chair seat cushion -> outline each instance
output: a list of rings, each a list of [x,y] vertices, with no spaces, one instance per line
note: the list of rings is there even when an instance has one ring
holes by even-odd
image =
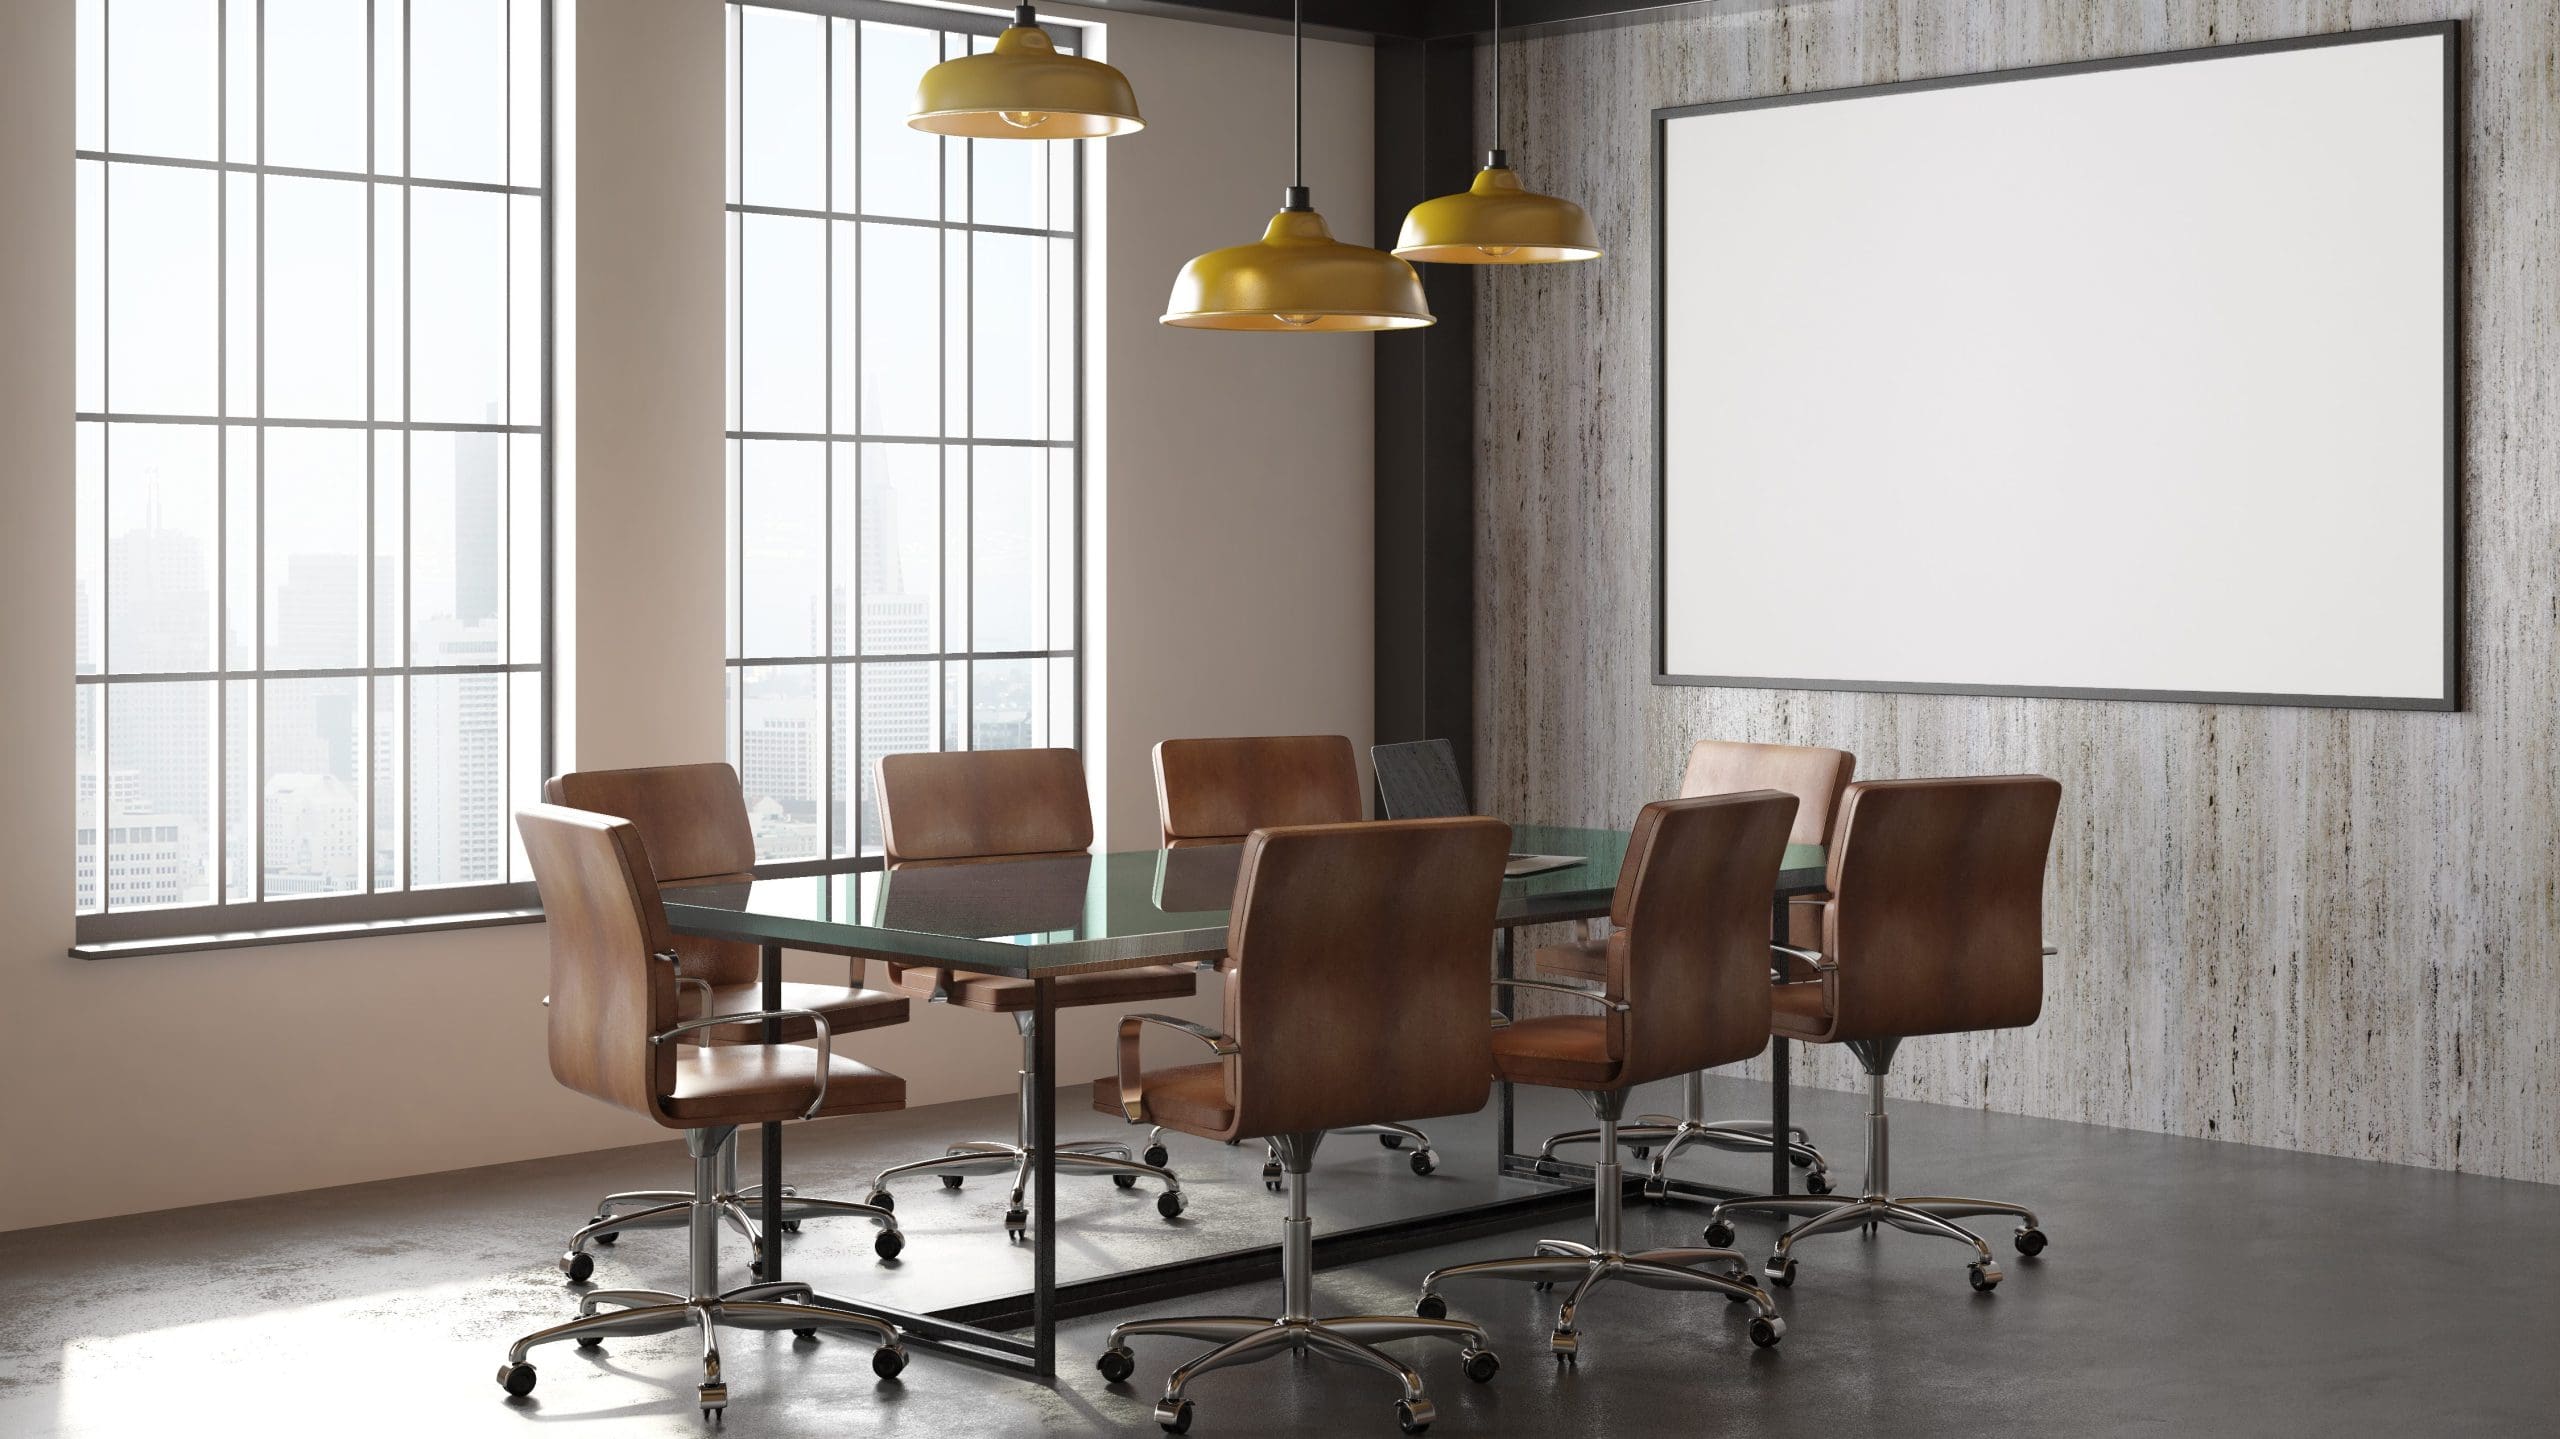
[[[1772,987],[1772,1033],[1791,1037],[1818,1038],[1827,1035],[1831,1028],[1831,1018],[1825,1006],[1825,984],[1814,982],[1777,984]]]
[[[1226,1094],[1223,1062],[1214,1062],[1142,1071],[1139,1077],[1146,1121],[1198,1137],[1230,1138],[1237,1115]],[[1093,1089],[1095,1110],[1117,1118],[1127,1118],[1121,1106],[1118,1076],[1114,1075],[1096,1079]]]
[[[1052,980],[1054,1005],[1059,1008],[1122,1004],[1190,996],[1197,991],[1197,971],[1188,965],[1164,965],[1059,976]],[[1031,1010],[1034,1002],[1033,981],[1020,978],[948,972],[948,1004],[982,1012],[1011,1013]],[[911,994],[930,996],[937,973],[935,969],[908,967],[897,973],[894,983]]]
[[[905,995],[839,985],[786,981],[782,985],[782,1008],[814,1010],[825,1016],[834,1036],[908,1021],[910,1001]],[[760,983],[716,985],[712,988],[712,1013],[747,1013],[764,1009]],[[760,1043],[763,1039],[761,1021],[700,1031],[710,1037],[709,1042],[724,1045]],[[814,1039],[816,1028],[804,1019],[789,1019],[782,1022],[781,1037],[786,1043]],[[686,1014],[692,1017],[699,1002],[696,991],[679,996]]]
[[[1504,1080],[1567,1088],[1600,1089],[1616,1087],[1623,1065],[1607,1054],[1606,1018],[1592,1015],[1561,1015],[1521,1019],[1493,1031],[1491,1042],[1496,1073]]]
[[[797,1045],[685,1047],[679,1054],[673,1095],[661,1104],[664,1116],[690,1127],[771,1122],[802,1117],[813,1096],[821,1050]],[[905,1079],[838,1055],[829,1063],[822,1117],[899,1110],[906,1105]]]
[[[1605,983],[1608,976],[1608,940],[1604,937],[1596,939],[1581,939],[1539,947],[1533,954],[1532,963],[1535,973],[1541,977],[1571,982]]]

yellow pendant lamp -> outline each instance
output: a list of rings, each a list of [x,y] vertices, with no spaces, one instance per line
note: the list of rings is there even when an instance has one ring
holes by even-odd
[[[936,134],[981,139],[1069,140],[1124,135],[1144,128],[1129,81],[1117,69],[1096,60],[1057,53],[1030,4],[1021,4],[990,52],[948,60],[929,69],[919,82],[909,127]]]
[[[1259,242],[1216,250],[1192,259],[1177,274],[1162,325],[1234,331],[1301,332],[1369,332],[1419,328],[1435,323],[1412,265],[1383,251],[1337,241],[1311,203],[1303,178],[1303,74],[1301,16],[1293,11],[1293,77],[1297,182],[1285,188],[1283,205]]]
[[[1462,264],[1525,264],[1585,260],[1602,255],[1596,229],[1585,210],[1570,201],[1527,190],[1509,165],[1506,150],[1493,148],[1468,191],[1427,200],[1411,209],[1404,222],[1394,254],[1411,261]],[[1494,0],[1495,136],[1501,133],[1500,5]]]

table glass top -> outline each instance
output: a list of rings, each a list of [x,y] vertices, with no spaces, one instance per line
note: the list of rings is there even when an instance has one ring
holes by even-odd
[[[896,956],[977,972],[1026,976],[1222,954],[1242,845],[1223,845],[862,872],[838,872],[724,885],[670,885],[661,890],[670,925],[682,932],[816,949]],[[1518,825],[1512,841],[1516,852],[1579,857],[1579,864],[1505,882],[1496,917],[1502,926],[1605,914],[1629,835],[1621,830]],[[1779,894],[1820,887],[1823,849],[1791,845],[1781,871]]]

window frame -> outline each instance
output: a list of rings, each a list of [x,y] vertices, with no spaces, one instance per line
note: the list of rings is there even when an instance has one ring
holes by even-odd
[[[557,755],[556,470],[556,0],[514,0],[501,9],[502,146],[515,145],[517,6],[534,6],[538,185],[420,177],[413,173],[416,105],[411,19],[422,0],[400,3],[401,128],[398,173],[383,173],[376,142],[382,41],[376,4],[365,3],[365,168],[341,170],[269,164],[265,147],[267,38],[264,0],[215,0],[213,159],[135,153],[75,146],[74,163],[168,167],[214,174],[215,390],[211,415],[128,413],[111,408],[74,411],[73,425],[175,424],[207,427],[216,437],[210,564],[212,663],[207,670],[118,674],[110,663],[112,580],[107,516],[101,513],[96,671],[73,673],[73,695],[96,694],[96,907],[84,910],[75,887],[73,957],[218,948],[376,932],[466,927],[539,918],[539,899],[531,878],[415,886],[415,682],[420,678],[494,676],[498,680],[502,875],[517,869],[510,823],[515,807],[540,795],[516,795],[515,674],[533,674],[538,775],[552,774]],[[397,421],[376,415],[377,191],[401,192],[401,384],[415,384],[414,244],[417,190],[487,194],[535,201],[537,423],[421,422],[406,402]],[[420,663],[410,597],[417,555],[414,443],[403,448],[399,664],[379,662],[376,565],[382,551],[376,520],[378,435],[493,434],[505,450],[520,435],[535,439],[534,534],[516,534],[512,480],[499,488],[500,573],[508,601],[492,622],[511,651],[517,545],[532,543],[538,659],[456,664]],[[265,306],[266,177],[355,182],[365,186],[365,419],[278,417],[265,413],[266,337],[257,341],[251,414],[238,413],[228,372],[232,342],[230,176],[252,177],[258,209],[255,296]],[[232,610],[231,433],[252,433],[261,471],[270,429],[350,431],[367,437],[357,664],[321,668],[271,669],[265,487],[257,475],[250,664],[236,667],[226,645]],[[202,903],[118,910],[107,907],[113,874],[110,806],[113,692],[117,687],[158,682],[204,683],[213,693],[208,793],[211,898]],[[359,680],[357,890],[277,898],[266,893],[265,695],[272,681]],[[256,697],[245,747],[251,827],[247,848],[251,898],[230,900],[230,686],[247,683]],[[399,857],[396,886],[384,888],[376,874],[379,679],[396,681]],[[232,158],[232,46],[235,9],[252,11],[255,144],[247,160]],[[101,296],[112,294],[112,208],[103,199],[97,257]],[[96,79],[98,113],[112,115],[113,53],[103,37]],[[516,272],[509,264],[494,303],[512,326]],[[99,506],[107,511],[112,471],[101,474]],[[111,36],[113,0],[101,0],[101,25]],[[101,333],[99,367],[104,376],[109,340]]]
[[[849,208],[836,197],[835,128],[826,114],[821,166],[827,184],[822,207],[807,209],[748,202],[743,187],[746,137],[736,98],[743,92],[743,32],[737,52],[723,58],[731,96],[724,103],[725,146],[740,190],[723,196],[723,229],[756,215],[814,219],[828,225],[891,224],[947,235],[1010,234],[1068,243],[1072,285],[1069,334],[1071,438],[1031,440],[952,435],[946,394],[932,435],[872,434],[864,429],[857,395],[852,431],[837,431],[832,379],[837,349],[836,274],[831,254],[821,294],[828,379],[821,384],[826,429],[812,432],[753,429],[746,426],[744,265],[724,288],[740,373],[723,378],[736,427],[724,421],[723,444],[739,461],[723,479],[729,517],[724,580],[723,686],[731,697],[725,744],[743,782],[746,778],[745,673],[800,668],[816,672],[819,764],[815,774],[816,858],[758,861],[753,872],[764,878],[874,871],[884,867],[884,855],[866,851],[862,837],[861,674],[871,665],[930,664],[935,668],[933,753],[975,750],[975,663],[982,661],[1070,662],[1074,685],[1063,703],[1073,722],[1073,750],[1085,751],[1088,671],[1087,518],[1089,437],[1088,216],[1090,171],[1082,142],[956,141],[961,144],[1070,144],[1072,209],[1063,228],[1040,228],[976,221],[947,219],[952,167],[947,158],[936,167],[937,215],[932,219],[866,213],[858,192]],[[948,608],[939,610],[935,650],[870,653],[861,640],[861,590],[853,590],[846,612],[844,653],[837,653],[832,612],[836,575],[836,449],[870,444],[928,444],[944,455],[985,447],[1027,448],[1070,455],[1071,641],[1067,648],[1000,650],[950,645]],[[759,441],[814,443],[823,448],[819,654],[760,655],[745,654],[746,445]],[[860,65],[860,21],[993,38],[1014,23],[1005,11],[937,8],[888,0],[723,0],[729,26],[742,26],[741,10],[752,7],[855,22],[855,66]],[[839,777],[834,734],[838,708],[833,677],[846,674],[845,835],[836,832],[833,801]],[[976,626],[977,478],[972,466],[961,550],[971,560],[969,627]],[[1090,26],[1043,17],[1039,26],[1073,54],[1085,53]],[[938,369],[948,374],[949,291],[937,285]],[[947,597],[952,536],[943,530],[934,584]],[[826,45],[824,105],[836,104],[835,46]],[[859,270],[849,352],[860,369]],[[955,729],[947,710],[955,665],[962,713]],[[857,67],[850,143],[860,147],[861,125]],[[937,492],[947,507],[951,479],[947,466],[937,473]],[[973,305],[978,288],[974,257],[964,293]],[[972,353],[967,410],[974,422],[975,361]],[[1055,611],[1044,596],[1042,611],[1054,636]],[[939,283],[947,250],[939,250],[935,263]],[[1061,702],[1052,694],[1048,708],[1057,714]],[[956,750],[943,742],[956,733]]]

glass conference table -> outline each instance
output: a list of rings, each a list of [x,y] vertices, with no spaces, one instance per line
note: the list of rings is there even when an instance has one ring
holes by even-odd
[[[1034,981],[1032,1063],[1035,1094],[1054,1096],[1057,1089],[1051,980],[1064,975],[1183,961],[1207,962],[1223,954],[1242,845],[1229,845],[884,871],[839,871],[720,885],[668,885],[661,890],[669,923],[678,932],[759,944],[767,1009],[780,1007],[781,955],[785,949],[861,955]],[[1046,1379],[1055,1373],[1055,1328],[1060,1318],[1247,1281],[1277,1267],[1277,1250],[1202,1256],[1059,1286],[1054,1225],[1055,1103],[1033,1104],[1032,1287],[1027,1294],[922,1315],[850,1299],[838,1301],[894,1323],[915,1343]],[[1504,882],[1495,923],[1494,973],[1510,978],[1517,927],[1605,917],[1629,836],[1621,830],[1517,826],[1515,851],[1579,858],[1576,864]],[[1543,1209],[1514,1199],[1481,1203],[1362,1229],[1357,1246],[1329,1256],[1319,1240],[1318,1263],[1446,1241],[1462,1233],[1525,1223]],[[1499,1172],[1577,1188],[1591,1183],[1591,1167],[1516,1153],[1511,1085],[1497,1085]],[[1820,889],[1825,878],[1821,846],[1789,846],[1772,899],[1773,936],[1784,938],[1788,897]],[[762,1233],[782,1234],[781,1125],[762,1129]],[[1789,1122],[1785,1040],[1772,1044],[1772,1121],[1782,1134]],[[1772,1192],[1786,1192],[1790,1177],[1784,1149],[1772,1148]],[[782,1278],[782,1244],[768,1244],[762,1280]],[[1702,1197],[1729,1197],[1730,1193],[1682,1182],[1676,1188]],[[1509,1013],[1510,991],[1494,990],[1494,1007]]]

